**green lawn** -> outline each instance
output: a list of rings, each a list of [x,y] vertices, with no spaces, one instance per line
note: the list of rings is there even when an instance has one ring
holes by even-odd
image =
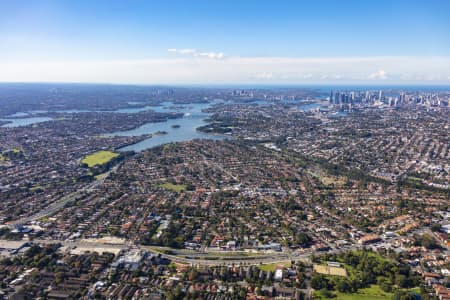
[[[358,292],[353,294],[337,293],[337,299],[340,300],[357,300],[361,299],[374,300],[391,299],[392,295],[392,293],[387,293],[381,290],[379,286],[377,285],[372,285],[371,287],[358,290]]]
[[[372,285],[367,288],[363,288],[359,289],[356,293],[341,293],[333,290],[333,293],[336,297],[332,298],[338,300],[366,300],[364,299],[373,300],[392,299],[394,293],[385,292],[377,285]],[[344,263],[343,259],[337,258],[336,260],[344,265],[347,271],[350,278],[354,280],[357,276],[357,270],[351,266]],[[366,255],[372,259],[381,262],[388,261],[380,255],[376,253],[371,252],[367,252]],[[327,299],[323,297],[319,291],[314,291],[314,299]],[[404,291],[414,292],[420,294],[420,288],[412,288],[410,289],[401,289]],[[333,276],[326,275],[326,277],[330,278]],[[359,253],[362,251],[354,251],[353,252]],[[323,260],[322,263],[326,263]]]
[[[152,238],[156,238],[157,234],[161,231],[162,231],[162,224],[160,224],[155,232],[152,237]]]
[[[30,191],[43,190],[43,187],[39,185],[36,185],[31,188],[30,187]]]
[[[178,147],[178,145],[174,143],[168,143],[163,145],[162,144],[162,149],[164,150],[168,150],[177,149]]]
[[[265,264],[259,265],[258,268],[266,272],[271,271],[275,271],[278,266],[288,267],[291,265],[291,261],[286,261],[282,262],[276,263]]]
[[[119,156],[119,154],[111,151],[104,151],[102,150],[89,155],[82,159],[81,163],[87,164],[89,168],[90,167],[91,167],[104,164],[108,162],[112,159],[118,156]]]
[[[103,173],[99,174],[93,177],[97,180],[100,180],[104,178],[106,178],[104,177],[108,174],[106,173]]]
[[[378,285],[373,285],[368,288],[359,289],[357,293],[347,293],[349,294],[344,293],[336,292],[336,297],[332,299],[341,300],[379,300],[392,299],[393,293],[387,293],[382,291]],[[318,291],[314,291],[314,299],[327,299],[322,297]],[[421,289],[418,288],[407,289],[407,291],[415,292],[419,294]]]
[[[12,154],[11,153],[16,155],[21,153],[23,151],[19,148],[15,148],[11,149],[3,151],[3,153],[0,152],[0,161],[8,160],[8,154]]]
[[[171,190],[175,192],[181,192],[185,190],[186,190],[186,185],[179,184],[175,184],[167,182],[168,183],[164,183],[157,185],[160,187],[166,189]]]

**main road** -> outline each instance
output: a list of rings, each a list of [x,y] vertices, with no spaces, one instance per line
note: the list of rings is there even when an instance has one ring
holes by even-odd
[[[312,253],[290,254],[283,252],[265,253],[263,254],[257,253],[253,255],[246,253],[241,256],[235,253],[220,252],[210,253],[200,253],[182,254],[176,255],[169,252],[178,250],[174,249],[167,251],[150,246],[136,245],[131,243],[119,244],[109,244],[97,242],[63,240],[41,239],[36,239],[31,242],[42,245],[49,244],[60,244],[68,250],[82,249],[87,251],[96,252],[110,252],[115,253],[132,248],[141,249],[168,259],[174,262],[183,263],[192,265],[213,266],[225,266],[254,265],[284,262],[290,260],[300,260],[307,261]],[[1,247],[5,249],[17,249],[19,241],[0,240]],[[28,241],[23,240],[23,244]]]
[[[68,195],[64,196],[47,207],[36,213],[30,216],[28,216],[9,222],[8,225],[13,226],[20,224],[25,224],[56,213],[63,208],[66,204],[74,202],[82,198],[84,193],[89,192],[96,188],[99,185],[103,183],[106,178],[111,172],[116,170],[119,165],[117,165],[110,170],[105,173],[105,175],[84,187]]]
[[[289,261],[299,261],[310,262],[310,256],[316,252],[310,250],[303,252],[293,251],[288,251],[265,253],[242,253],[242,256],[235,252],[215,252],[205,253],[192,251],[190,252],[180,252],[176,254],[179,249],[161,248],[134,244],[130,242],[122,244],[111,244],[79,240],[77,241],[65,240],[35,239],[32,243],[43,244],[60,244],[70,250],[79,248],[87,251],[96,252],[110,252],[115,253],[135,247],[163,257],[175,262],[193,265],[212,266],[245,266],[265,264],[274,264]],[[17,241],[0,240],[0,244],[4,249],[17,247]],[[355,245],[344,250],[356,250],[360,247]],[[331,250],[327,253],[335,253],[343,250]],[[11,243],[11,247],[7,246]]]

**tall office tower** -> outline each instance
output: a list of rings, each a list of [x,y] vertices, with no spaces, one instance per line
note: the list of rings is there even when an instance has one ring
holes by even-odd
[[[405,93],[401,92],[403,93],[400,93],[400,98],[399,99],[400,103],[405,103]]]
[[[339,104],[340,102],[340,93],[338,92],[336,92],[334,98],[334,102],[335,104]]]
[[[379,94],[378,100],[380,100],[380,102],[383,98],[383,91],[381,90],[380,89]]]
[[[329,100],[329,104],[333,104],[333,92],[331,89]]]

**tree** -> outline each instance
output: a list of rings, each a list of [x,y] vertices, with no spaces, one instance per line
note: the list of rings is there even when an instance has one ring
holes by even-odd
[[[383,277],[379,277],[377,280],[377,285],[385,292],[392,292],[392,285],[387,279]]]
[[[336,285],[336,289],[340,292],[344,293],[348,293],[352,292],[352,288],[351,284],[347,278],[340,278]]]
[[[420,245],[428,249],[435,249],[440,247],[438,245],[434,238],[430,235],[425,233],[423,235],[416,237],[416,244]]]
[[[441,231],[442,227],[441,224],[437,223],[433,223],[435,224],[432,224],[430,228],[433,232],[437,232]]]
[[[319,291],[322,297],[327,298],[327,299],[330,298],[334,298],[335,296],[332,292],[325,288],[324,288]]]
[[[168,265],[168,268],[171,273],[175,273],[176,271],[176,265],[172,263]]]
[[[305,246],[309,245],[312,241],[311,237],[305,233],[303,232],[299,232],[295,237],[295,242],[300,245]]]
[[[403,291],[396,291],[393,296],[392,299],[395,300],[414,300],[416,299],[416,295],[414,293]]]
[[[401,288],[409,288],[414,286],[414,279],[409,276],[404,275],[400,274],[397,274],[395,280],[396,285]]]
[[[332,289],[333,286],[332,285],[324,275],[320,274],[316,274],[315,276],[314,274],[311,280],[311,287],[316,290],[327,289]]]

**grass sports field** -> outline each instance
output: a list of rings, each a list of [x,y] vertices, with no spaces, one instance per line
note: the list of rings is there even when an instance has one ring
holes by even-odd
[[[169,190],[171,190],[175,192],[180,192],[185,190],[186,189],[186,185],[177,184],[169,183],[162,183],[164,184],[160,184],[159,187]]]
[[[346,269],[342,267],[338,267],[322,265],[314,264],[313,267],[314,271],[321,274],[338,276],[342,276],[347,277],[347,273]]]
[[[387,293],[381,290],[378,285],[372,285],[371,287],[358,290],[358,292],[354,293],[347,293],[349,294],[339,292],[335,293],[336,295],[335,300],[382,300],[391,299],[393,294],[391,293]],[[314,299],[325,299],[317,290],[314,294]]]
[[[90,167],[91,167],[104,164],[108,162],[112,159],[118,156],[119,156],[119,154],[111,151],[104,151],[102,150],[89,155],[82,159],[81,163],[87,164],[89,168]]]
[[[272,272],[276,270],[278,266],[282,266],[284,268],[288,267],[291,265],[291,261],[285,261],[283,262],[275,263],[265,264],[259,265],[258,268],[264,271],[269,272],[267,271],[272,271]]]

